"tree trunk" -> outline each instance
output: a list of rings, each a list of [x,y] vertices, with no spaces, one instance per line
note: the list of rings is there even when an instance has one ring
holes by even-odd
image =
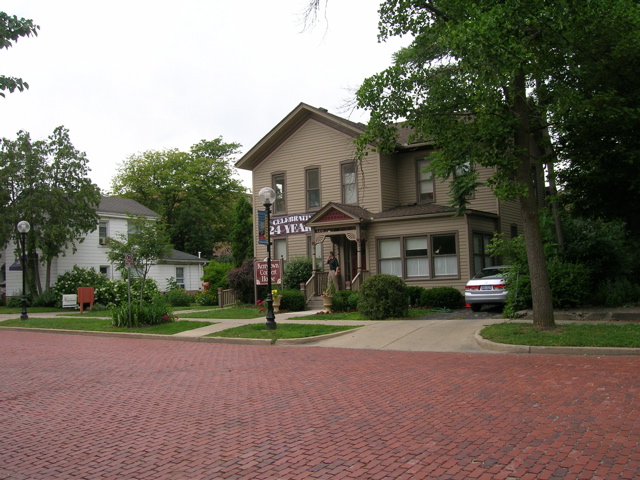
[[[540,330],[555,328],[552,299],[538,213],[538,209],[531,168],[531,135],[529,117],[530,113],[526,93],[526,86],[524,73],[520,70],[514,80],[514,112],[519,122],[518,129],[516,133],[515,144],[520,156],[520,162],[516,174],[516,178],[519,183],[526,186],[526,194],[520,197],[520,203],[532,293],[533,311],[533,324]]]

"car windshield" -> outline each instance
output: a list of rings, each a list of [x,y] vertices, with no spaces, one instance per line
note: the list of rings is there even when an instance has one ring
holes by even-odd
[[[474,279],[482,279],[494,277],[495,278],[500,278],[502,275],[505,269],[503,268],[486,268],[478,272],[474,277]]]

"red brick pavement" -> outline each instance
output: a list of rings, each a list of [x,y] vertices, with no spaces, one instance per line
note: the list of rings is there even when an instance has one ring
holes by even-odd
[[[249,479],[634,479],[640,475],[639,358],[393,352],[305,347],[267,347],[90,337],[0,331],[0,479]]]

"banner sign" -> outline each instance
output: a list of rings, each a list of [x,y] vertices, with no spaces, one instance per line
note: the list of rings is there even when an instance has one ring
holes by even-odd
[[[304,214],[299,214],[276,217],[271,217],[270,222],[271,223],[270,234],[274,236],[283,236],[295,234],[310,233],[312,228],[304,226],[304,223],[314,215],[311,213],[302,213]]]
[[[257,285],[268,285],[268,261],[254,261],[254,277]],[[271,280],[272,284],[281,284],[282,280],[282,260],[271,260]]]
[[[266,226],[266,211],[262,210],[258,212],[258,243],[260,244],[267,245],[269,240],[268,239],[268,234]]]

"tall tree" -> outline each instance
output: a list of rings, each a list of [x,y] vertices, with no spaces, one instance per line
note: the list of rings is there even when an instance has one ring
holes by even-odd
[[[121,233],[109,239],[107,245],[109,249],[107,256],[117,269],[124,271],[126,269],[125,254],[131,254],[133,258],[133,267],[142,280],[139,303],[142,307],[145,283],[151,267],[170,254],[172,249],[169,236],[163,223],[155,220],[150,220],[141,216],[134,216],[129,219],[129,232]]]
[[[27,246],[30,259],[38,258],[46,267],[45,291],[49,289],[52,260],[70,248],[75,252],[77,243],[82,242],[85,234],[97,228],[99,218],[96,212],[100,198],[100,190],[88,177],[88,161],[84,152],[80,152],[72,145],[68,130],[59,126],[47,140],[32,141],[28,132],[20,131],[16,140],[0,139],[0,244],[5,245],[13,238],[18,245],[18,236],[15,226],[21,220],[27,220],[31,225]],[[35,263],[31,263],[28,276],[32,293],[40,293],[43,289],[35,267]]]
[[[0,48],[8,48],[21,37],[27,37],[32,35],[37,36],[37,31],[40,27],[32,22],[34,21],[9,15],[4,12],[0,12]],[[22,91],[29,88],[28,84],[20,78],[3,76],[5,75],[0,75],[0,96],[5,97],[4,91],[7,90],[11,93],[17,90]]]
[[[200,252],[208,259],[215,245],[230,240],[229,234],[233,216],[232,206],[244,190],[239,181],[233,178],[234,170],[230,163],[240,146],[236,143],[224,143],[221,137],[211,141],[204,140],[192,146],[189,152],[182,152],[176,149],[160,151],[149,151],[129,157],[120,167],[112,182],[112,192],[123,197],[134,199],[160,214],[167,225],[171,240],[176,249],[196,255]]]
[[[452,179],[452,194],[460,212],[464,211],[468,195],[480,184],[473,167],[477,165],[496,169],[488,183],[500,198],[517,198],[521,208],[534,303],[534,324],[542,329],[554,326],[552,305],[531,172],[533,166],[540,167],[532,140],[537,130],[548,127],[547,119],[562,123],[562,104],[568,112],[567,91],[583,97],[600,86],[586,83],[588,66],[598,65],[601,52],[589,50],[598,43],[593,38],[607,38],[622,51],[638,53],[637,31],[640,24],[637,0],[594,0],[587,2],[572,0],[477,0],[386,0],[380,7],[379,39],[384,40],[392,36],[412,36],[414,41],[398,53],[391,67],[365,80],[357,94],[358,106],[372,111],[365,135],[358,142],[363,155],[372,143],[382,152],[395,148],[395,122],[402,121],[415,130],[415,138],[432,140],[438,149],[430,166],[436,176]],[[319,8],[321,1],[309,0],[310,11]],[[625,29],[616,29],[621,22]]]
[[[235,217],[231,234],[231,249],[233,257],[234,267],[240,267],[245,259],[253,257],[253,224],[252,207],[246,196],[242,195],[236,202],[234,209],[234,213]]]

